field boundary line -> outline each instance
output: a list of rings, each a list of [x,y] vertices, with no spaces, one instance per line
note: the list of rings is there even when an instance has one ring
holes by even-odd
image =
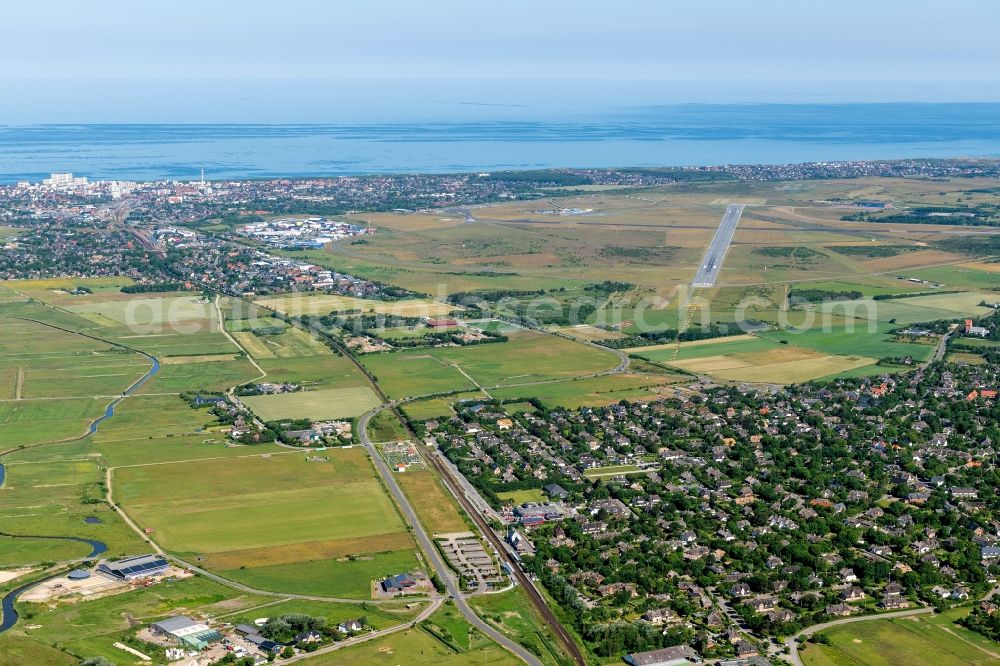
[[[254,382],[264,378],[268,374],[257,362],[243,346],[226,330],[225,321],[220,305],[220,295],[216,293],[213,303],[216,311],[220,330],[227,339],[235,346],[244,353],[249,361],[261,374],[259,376],[244,383]]]
[[[179,464],[208,461],[225,460],[282,455],[289,455],[297,451],[269,451],[252,454],[229,456],[215,456],[203,458],[163,461],[112,466],[106,469],[113,470],[151,466]],[[252,445],[236,445],[243,447]]]
[[[114,502],[113,489],[113,470],[118,468],[106,468],[104,477],[106,490],[105,498],[107,503],[140,538],[144,542],[149,544],[156,554],[204,577],[220,584],[243,592],[272,597],[286,597],[292,599],[355,604],[362,602],[378,605],[390,603],[399,603],[415,601],[411,598],[384,600],[363,600],[317,595],[308,595],[259,589],[243,584],[202,568],[166,551],[152,538],[140,528],[120,504]],[[433,601],[435,597],[427,598]]]
[[[804,628],[795,634],[785,639],[785,644],[789,651],[788,655],[778,655],[784,660],[798,666],[805,666],[799,655],[798,641],[823,631],[834,627],[857,622],[892,619],[933,613],[933,607],[926,606],[914,609],[888,613],[867,615],[844,618],[814,625]]]

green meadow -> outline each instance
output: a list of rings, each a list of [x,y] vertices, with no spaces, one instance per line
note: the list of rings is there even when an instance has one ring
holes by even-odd
[[[466,391],[475,387],[466,374],[485,388],[568,378],[604,372],[617,366],[617,358],[609,352],[557,337],[531,331],[510,334],[508,342],[461,347],[447,347],[365,355],[361,359],[390,397],[418,396],[451,391]]]
[[[856,664],[871,666],[976,666],[996,663],[1000,645],[953,623],[969,609],[961,609],[937,615],[928,615],[853,623],[832,628],[822,632],[830,641],[830,645],[811,644],[799,653],[806,666],[846,666]]]
[[[371,539],[373,549],[381,539],[406,531],[400,518],[375,477],[374,470],[363,449],[327,449],[328,462],[309,462],[299,451],[121,468],[115,471],[115,498],[142,527],[154,529],[155,539],[166,549],[192,557],[230,553],[235,557],[218,559],[248,566],[262,564],[256,551],[268,550],[267,558],[284,563],[313,560],[317,551],[301,545],[307,542]],[[390,543],[399,543],[398,539],[385,539]],[[247,550],[246,558],[238,555]]]
[[[423,567],[412,549],[382,553],[371,553],[352,558],[327,559],[265,566],[248,566],[243,568],[219,571],[226,577],[260,589],[291,593],[362,599],[370,599],[372,581]]]

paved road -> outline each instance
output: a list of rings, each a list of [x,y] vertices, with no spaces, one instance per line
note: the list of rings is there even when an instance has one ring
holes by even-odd
[[[744,208],[744,204],[730,204],[725,213],[706,253],[692,284],[695,287],[710,287],[714,286]]]
[[[332,644],[309,653],[304,652],[288,659],[281,659],[279,663],[284,664],[300,661],[372,640],[406,629],[430,617],[444,602],[444,598],[438,598],[433,601],[428,608],[424,609],[419,615],[410,622],[385,629],[355,636]]]
[[[952,332],[950,331],[942,335],[934,354],[923,366],[924,368],[932,363],[943,359],[947,349],[947,345]]]
[[[372,417],[383,409],[389,408],[395,412],[397,403],[390,401],[368,370],[359,360],[334,337],[320,334],[321,339],[325,340],[353,364],[361,375],[365,376],[382,403],[379,407],[363,416],[359,426],[361,430],[363,443],[371,454],[376,468],[386,481],[387,487],[400,504],[401,511],[405,505],[408,512],[403,512],[414,527],[414,533],[430,543],[411,506],[399,489],[387,467],[368,438],[367,425]],[[538,611],[563,643],[575,662],[581,666],[586,662],[573,638],[561,624],[545,600],[515,561],[510,563],[513,567],[513,575],[522,586]],[[535,657],[482,621],[467,604],[459,594],[456,598],[456,605],[471,624],[481,629],[490,637],[533,666],[540,663]],[[457,483],[447,486],[465,510],[479,527],[486,539],[510,559],[509,555],[502,551],[504,545],[490,528],[485,519],[464,496]],[[437,469],[446,485],[455,475],[435,457],[428,456],[427,461]],[[616,369],[600,373],[594,376],[620,372],[628,367],[628,356],[618,350],[602,348],[617,355],[620,363]],[[431,548],[427,553],[432,564],[436,561],[444,565],[435,549]],[[451,578],[451,570],[445,566],[441,577],[447,586]],[[292,325],[307,329],[298,319],[290,318]],[[395,414],[405,423],[401,415]]]
[[[377,470],[408,524],[412,529],[417,540],[432,567],[445,586],[456,607],[470,624],[531,666],[542,666],[538,658],[521,646],[499,632],[480,618],[464,598],[455,575],[443,560],[436,547],[420,522],[411,504],[397,483],[392,473],[369,437],[366,429],[372,417],[388,405],[383,405],[361,416],[358,426],[359,435],[362,443],[368,451]]]
[[[807,637],[835,626],[863,621],[880,620],[932,613],[933,607],[923,607],[914,609],[881,614],[845,618],[815,625],[806,628],[785,640],[785,644],[791,652],[783,658],[796,666],[804,666],[798,651],[798,639]]]

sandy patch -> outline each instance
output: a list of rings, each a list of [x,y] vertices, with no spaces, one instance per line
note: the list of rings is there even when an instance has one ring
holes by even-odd
[[[14,579],[31,572],[33,568],[20,568],[22,569],[4,570],[0,570],[0,584],[1,584]]]

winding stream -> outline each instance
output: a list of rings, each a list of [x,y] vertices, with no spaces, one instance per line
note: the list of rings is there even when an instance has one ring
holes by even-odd
[[[150,361],[151,367],[146,373],[131,385],[118,397],[108,404],[103,414],[90,423],[87,432],[78,439],[83,439],[96,433],[101,424],[114,416],[116,407],[127,397],[132,394],[160,371],[160,364],[157,358],[143,352],[128,348],[132,351],[140,354]],[[15,603],[19,595],[35,586],[64,574],[66,572],[60,572],[41,579],[27,583],[12,590],[0,599],[0,610],[2,614],[0,621],[0,634],[14,626],[18,619]],[[55,539],[75,541],[87,544],[91,547],[91,553],[84,559],[93,560],[108,550],[107,544],[99,541],[70,536],[42,536],[5,534],[3,536],[39,539]],[[5,479],[5,467],[0,463],[0,487],[3,487]],[[110,343],[120,347],[117,343]]]

